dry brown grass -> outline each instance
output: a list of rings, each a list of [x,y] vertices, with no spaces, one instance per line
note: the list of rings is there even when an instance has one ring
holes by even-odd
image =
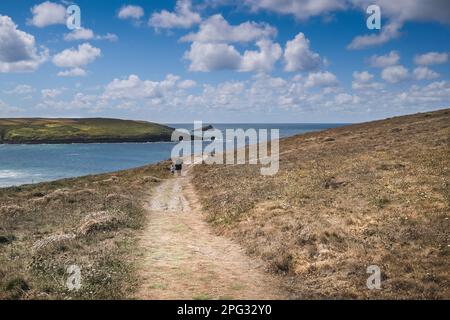
[[[280,146],[280,172],[273,177],[261,176],[257,165],[226,166],[195,166],[193,181],[209,219],[219,232],[231,236],[242,244],[249,254],[262,258],[270,271],[284,275],[287,289],[293,298],[341,298],[450,299],[450,194],[450,109],[339,128],[317,133],[311,133],[282,140]],[[366,268],[374,263],[382,269],[382,290],[368,290],[366,286]]]
[[[0,299],[111,299],[130,297],[138,281],[135,270],[136,240],[136,230],[141,229],[145,218],[142,202],[155,185],[168,175],[167,162],[136,169],[106,174],[19,187],[0,189]],[[81,266],[82,286],[79,291],[69,291],[65,284],[67,267],[73,264]]]

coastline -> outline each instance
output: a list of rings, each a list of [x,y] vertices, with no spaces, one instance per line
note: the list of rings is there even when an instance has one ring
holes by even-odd
[[[258,165],[227,166],[198,164],[189,171],[193,189],[204,212],[204,217],[215,231],[243,247],[251,258],[261,262],[269,276],[276,276],[283,282],[290,299],[347,298],[424,298],[446,299],[450,294],[445,288],[445,275],[448,268],[448,249],[445,236],[448,229],[448,209],[445,205],[443,180],[448,176],[448,159],[443,148],[448,138],[450,109],[439,111],[297,135],[281,139],[280,171],[278,176],[266,178],[259,175]],[[174,178],[170,174],[168,160],[135,168],[0,189],[0,237],[2,249],[0,259],[4,264],[0,269],[0,286],[9,289],[0,291],[0,299],[55,299],[69,297],[76,299],[124,299],[133,297],[142,280],[137,270],[142,258],[138,240],[146,225],[146,206],[151,193],[157,195],[161,184]],[[67,255],[83,269],[84,285],[79,292],[67,292],[64,286],[53,281],[67,266]],[[366,266],[379,263],[388,278],[383,280],[383,291],[371,292],[360,286],[366,279]],[[11,261],[7,254],[12,246],[20,251],[17,259]],[[430,287],[426,272],[434,269],[437,281]],[[332,286],[333,281],[339,281],[343,286]],[[378,261],[381,256],[387,261],[386,265]],[[176,229],[174,234],[178,236],[182,229]],[[412,267],[404,273],[404,265]]]
[[[3,154],[3,165],[0,165],[0,172],[11,170],[17,172],[21,177],[16,177],[0,179],[1,188],[52,181],[75,177],[81,177],[92,174],[111,173],[121,170],[131,169],[169,159],[171,148],[178,142],[166,141],[133,142],[129,141],[111,142],[104,142],[92,141],[88,143],[73,142],[69,143],[32,143],[24,144],[14,143],[0,144]],[[267,124],[258,124],[256,128],[261,127],[274,128],[280,126],[280,139],[312,132],[317,132],[343,125],[341,124],[307,124],[305,129],[304,123],[283,125],[271,123]],[[245,130],[255,124],[227,124],[227,128],[241,128]],[[226,128],[217,125],[218,129],[222,131]],[[15,159],[21,159],[20,164],[17,164]],[[70,168],[63,163],[71,163]]]
[[[171,142],[171,136],[164,136],[162,137],[136,138],[94,138],[96,139],[90,138],[68,139],[55,139],[43,140],[35,141],[37,140],[5,141],[0,141],[0,145],[21,145],[19,144],[28,145],[51,144],[84,144],[107,143],[134,143],[167,142]]]

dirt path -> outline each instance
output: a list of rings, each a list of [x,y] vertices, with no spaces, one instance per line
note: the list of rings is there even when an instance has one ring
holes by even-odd
[[[226,238],[216,235],[204,220],[193,188],[190,183],[190,177],[184,173],[183,175],[163,182],[155,191],[148,205],[148,223],[140,239],[143,250],[143,261],[141,268],[142,283],[137,294],[137,299],[278,299],[284,297],[279,293],[277,281],[264,272],[259,264],[248,257],[237,244]]]

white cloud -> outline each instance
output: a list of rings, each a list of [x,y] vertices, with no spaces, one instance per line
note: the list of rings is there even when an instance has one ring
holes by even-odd
[[[400,36],[400,32],[399,31],[402,26],[400,23],[394,22],[390,22],[390,23],[382,27],[381,32],[377,34],[369,34],[355,37],[352,41],[348,46],[348,48],[353,50],[358,49],[364,49],[368,47],[381,45],[391,40]]]
[[[180,82],[177,86],[181,89],[189,89],[194,87],[198,85],[197,84],[195,81],[191,80],[187,79],[189,80],[184,80]]]
[[[49,99],[48,98],[52,99],[62,94],[62,90],[60,89],[45,89],[41,90],[42,97],[45,99]]]
[[[221,108],[222,109],[234,109],[239,102],[245,89],[245,85],[243,82],[235,81],[226,81],[228,82],[221,83],[216,86],[209,85],[205,85],[203,91],[200,95],[196,96],[190,95],[187,101],[188,104],[193,105],[200,104],[198,105],[204,106],[209,105],[209,109]]]
[[[31,10],[33,17],[27,22],[31,25],[42,28],[50,25],[61,24],[66,24],[66,9],[63,5],[48,1],[46,1],[38,5],[35,5]]]
[[[239,69],[239,71],[249,72],[253,71],[260,72],[267,72],[273,69],[274,64],[279,60],[282,54],[282,50],[279,44],[271,42],[270,40],[261,40],[257,42],[257,46],[259,47],[259,51],[246,50],[243,55]]]
[[[162,81],[141,80],[137,75],[131,75],[125,79],[115,79],[106,86],[103,98],[115,100],[122,99],[158,99],[164,96],[169,91],[177,86],[180,77],[170,74]]]
[[[381,75],[382,79],[390,83],[397,83],[405,80],[409,78],[409,71],[404,66],[398,65],[394,65],[396,66],[390,66],[383,69]]]
[[[134,5],[126,5],[128,6],[124,6],[119,10],[118,17],[119,18],[124,20],[127,19],[133,19],[137,20],[143,17],[144,15],[144,11],[142,7]]]
[[[409,0],[398,0],[394,1],[388,0],[377,0],[375,3],[381,7],[382,15],[389,19],[393,20],[394,19],[401,22],[414,21],[433,21],[446,24],[450,23],[450,2],[443,0],[413,1]],[[364,10],[371,4],[375,4],[373,0],[352,0],[351,2]]]
[[[336,104],[341,106],[342,105],[356,104],[360,103],[361,100],[360,97],[359,97],[355,95],[351,95],[347,93],[340,93],[335,96],[335,102]]]
[[[88,64],[92,62],[101,55],[101,49],[92,46],[88,43],[85,43],[78,46],[78,49],[73,48],[65,50],[57,54],[53,58],[53,62],[56,66],[60,67],[64,67],[73,68],[82,66]]]
[[[64,39],[67,41],[82,40],[90,40],[94,38],[94,32],[90,29],[82,28],[78,28],[80,29],[76,29],[69,33],[64,36]]]
[[[86,75],[87,74],[85,70],[81,68],[77,67],[72,69],[71,69],[59,72],[58,72],[57,76],[62,77],[82,77]]]
[[[93,31],[91,29],[83,28],[79,28],[81,29],[76,29],[69,33],[64,35],[64,40],[68,41],[89,40],[107,40],[113,42],[118,40],[118,39],[117,35],[111,33],[107,33],[107,34],[102,36],[98,35],[95,35]]]
[[[450,5],[448,1],[442,0],[415,1],[407,0],[378,0],[376,1],[370,0],[278,0],[246,0],[242,1],[234,1],[237,3],[243,3],[248,6],[253,10],[265,10],[283,14],[292,15],[301,20],[314,16],[324,16],[342,10],[358,8],[365,11],[368,6],[375,3],[381,7],[383,16],[388,20],[396,20],[400,22],[413,21],[434,21],[447,24],[450,23]],[[214,2],[221,2],[220,0]]]
[[[106,40],[111,42],[115,42],[119,40],[118,36],[116,34],[112,33],[106,33],[108,34],[97,36],[96,35],[96,39],[101,40]]]
[[[4,93],[9,94],[15,94],[22,95],[32,93],[36,90],[32,87],[33,86],[23,84],[21,85],[17,85],[14,89],[10,90],[7,90],[3,91]]]
[[[376,82],[372,82],[374,75],[366,71],[361,72],[355,71],[356,72],[353,72],[352,90],[363,91],[378,90],[383,88],[383,84]]]
[[[190,61],[189,70],[205,72],[223,70],[235,70],[243,72],[265,72],[270,71],[281,56],[282,50],[279,44],[274,43],[269,40],[259,40],[256,44],[259,49],[258,51],[252,50],[246,50],[242,56],[234,46],[223,43],[200,43],[196,42],[192,43],[190,50],[185,53],[185,59]]]
[[[315,53],[310,50],[310,43],[303,33],[298,33],[294,39],[287,42],[286,47],[284,54],[285,66],[285,71],[291,72],[298,71],[309,71],[317,69],[322,63],[322,61],[319,54]]]
[[[376,34],[369,34],[362,36],[355,37],[348,47],[350,49],[360,49],[383,44],[391,40],[400,36],[400,30],[406,22],[411,21],[423,22],[428,21],[450,24],[450,2],[441,0],[416,1],[404,0],[390,1],[392,0],[379,0],[375,3],[380,6],[383,20],[388,21],[382,28],[380,33]],[[364,11],[369,5],[374,4],[374,0],[350,0],[351,4],[355,5]]]
[[[224,42],[228,43],[233,42],[240,42],[244,43],[258,40],[264,38],[274,37],[277,33],[277,29],[265,23],[245,22],[235,26],[230,25],[219,13],[210,17],[201,24],[198,33],[191,33],[181,38],[181,41],[198,42]]]
[[[428,68],[428,67],[421,66],[416,68],[415,68],[413,72],[416,79],[419,80],[430,80],[438,78],[440,76],[439,73],[436,72]]]
[[[220,43],[203,43],[195,42],[191,44],[190,50],[186,52],[184,57],[190,61],[189,71],[201,71],[203,72],[228,69],[235,70],[239,69],[241,62],[241,57],[238,51],[231,45]]]
[[[158,13],[153,13],[149,20],[149,25],[157,29],[185,28],[189,28],[196,24],[198,24],[201,22],[201,18],[199,14],[192,11],[192,5],[190,0],[178,0],[176,4],[175,11],[171,12],[164,10]]]
[[[428,53],[420,55],[416,55],[414,59],[414,62],[419,65],[433,65],[446,63],[448,60],[448,53],[428,52]]]
[[[403,86],[390,86],[388,90],[358,90],[358,92],[345,92],[333,77],[321,76],[296,76],[286,79],[265,74],[257,74],[244,81],[227,81],[216,84],[198,84],[197,90],[182,89],[184,80],[177,76],[168,74],[164,80],[147,80],[131,75],[123,79],[114,79],[104,88],[104,92],[96,95],[78,92],[71,98],[66,94],[53,98],[43,99],[36,107],[53,108],[57,110],[86,110],[93,113],[103,110],[122,109],[145,112],[152,110],[168,113],[175,112],[190,115],[194,112],[205,117],[208,113],[221,114],[229,112],[242,116],[243,112],[247,115],[264,113],[276,116],[282,114],[281,110],[286,110],[299,117],[327,112],[344,112],[366,117],[373,115],[387,114],[393,110],[400,113],[410,113],[441,108],[450,106],[450,84],[446,81],[440,81],[425,85],[414,84],[405,90]],[[370,86],[375,77],[368,76],[363,72],[358,72],[353,79]],[[332,81],[319,81],[318,78],[328,78]]]
[[[368,72],[366,71],[360,72],[357,71],[353,72],[353,78],[357,81],[361,83],[365,83],[368,82],[373,79],[374,76]]]
[[[248,5],[254,11],[263,9],[283,14],[289,14],[294,16],[298,19],[304,20],[312,16],[316,16],[329,13],[338,10],[344,9],[346,5],[345,1],[335,0],[281,0],[244,0],[244,4]]]
[[[441,81],[437,82],[434,82],[422,87],[415,85],[410,87],[408,90],[396,95],[396,101],[398,104],[412,106],[418,106],[424,109],[425,107],[428,111],[433,106],[438,106],[442,109],[444,105],[447,109],[450,105],[450,83],[446,81]]]
[[[382,27],[381,31],[355,37],[352,42],[348,45],[348,49],[361,49],[373,46],[381,45],[400,36],[400,31],[404,24],[410,21],[419,22],[429,21],[450,24],[450,2],[443,0],[413,1],[409,0],[399,0],[395,1],[389,0],[310,0],[244,0],[243,3],[254,11],[265,10],[282,14],[292,15],[300,20],[304,20],[314,16],[321,16],[327,18],[332,14],[341,10],[347,10],[358,9],[364,12],[369,5],[376,4],[381,7],[382,17]],[[236,0],[232,3],[240,4],[243,2]],[[216,0],[215,3],[219,3],[224,1]]]
[[[377,56],[378,55],[373,55],[370,59],[370,64],[372,67],[383,68],[390,66],[397,65],[400,60],[400,56],[397,51],[392,50],[389,54]]]
[[[309,88],[316,87],[333,87],[338,85],[338,81],[335,75],[329,72],[326,71],[324,72],[309,73],[305,83],[305,87]]]
[[[35,39],[32,35],[17,29],[17,26],[10,17],[1,15],[0,16],[0,73],[19,72],[33,71],[37,69],[39,65],[46,61],[48,57],[48,50],[44,48],[38,53],[36,46]]]

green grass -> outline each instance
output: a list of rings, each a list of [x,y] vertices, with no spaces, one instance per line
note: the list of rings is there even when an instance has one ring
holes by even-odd
[[[75,119],[16,118],[18,119],[0,119],[0,143],[61,143],[84,142],[139,142],[162,141],[169,141],[171,136],[173,129],[163,125],[143,121],[97,118]]]

